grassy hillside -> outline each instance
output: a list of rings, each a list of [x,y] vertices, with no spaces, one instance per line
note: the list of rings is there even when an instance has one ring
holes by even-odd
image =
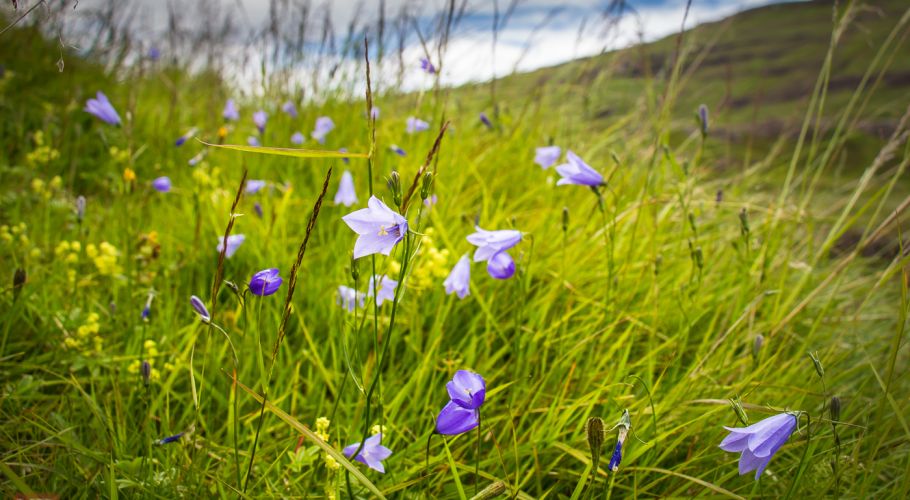
[[[71,497],[204,498],[471,498],[487,486],[510,498],[712,497],[717,498],[797,497],[904,498],[910,495],[910,430],[907,423],[908,256],[899,243],[906,224],[908,147],[905,96],[885,83],[904,65],[906,23],[886,42],[898,10],[879,18],[850,3],[832,28],[829,8],[807,3],[756,10],[686,34],[681,67],[666,63],[675,39],[503,80],[494,100],[485,86],[375,97],[381,116],[371,123],[365,103],[332,99],[285,114],[278,92],[238,102],[240,120],[222,119],[224,101],[236,93],[211,74],[193,77],[159,63],[108,76],[97,63],[73,61],[62,74],[47,71],[55,46],[23,43],[28,30],[14,30],[0,38],[0,60],[9,61],[3,81],[0,182],[0,366],[0,489],[4,496],[37,493]],[[728,430],[791,412],[774,448],[764,474],[738,474],[739,454],[718,448]],[[469,295],[447,294],[443,282],[463,255],[474,256],[475,227],[522,232],[507,253],[514,261],[514,276],[496,259],[470,264]],[[486,380],[478,427],[457,435],[435,435],[440,411],[465,388],[446,389],[458,370],[471,370]],[[341,218],[365,207],[372,193],[405,218],[361,231],[370,236],[402,235],[388,256],[352,257],[358,236]],[[561,174],[534,164],[535,148],[551,143],[575,152],[608,182],[595,188],[557,184]],[[297,130],[311,151],[349,150],[348,161],[300,152],[291,157],[206,147],[191,138],[179,147],[174,141],[193,126],[204,141],[286,147]],[[380,473],[372,455],[349,461],[340,451],[379,432],[390,453]],[[119,127],[83,112],[84,102],[101,89],[124,120]],[[273,295],[257,296],[253,273],[275,267],[284,280]],[[859,93],[833,84],[870,69],[888,77]],[[382,304],[368,296],[373,275],[400,282]],[[358,201],[349,207],[334,198],[343,172],[350,173]],[[711,121],[704,136],[691,116],[700,102],[709,104]],[[887,120],[893,133],[868,138],[860,123]],[[331,117],[336,126],[319,142],[311,135],[318,117]],[[246,237],[230,256],[216,247],[228,234]],[[845,27],[826,67],[826,32]],[[338,286],[352,287],[365,298],[348,309]],[[410,116],[428,120],[429,131],[406,132]],[[756,127],[785,112],[784,126],[773,131]],[[832,84],[827,95],[811,91],[818,75]],[[269,114],[262,133],[251,118],[260,108]],[[730,59],[731,92],[717,74],[727,74],[723,57]],[[433,149],[443,116],[452,123]],[[477,118],[484,109],[493,121],[488,129]],[[399,198],[416,181],[410,204]],[[637,74],[640,53],[650,65]]]

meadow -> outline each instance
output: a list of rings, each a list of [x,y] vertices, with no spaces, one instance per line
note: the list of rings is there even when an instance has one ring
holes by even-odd
[[[0,82],[0,275],[0,489],[5,497],[54,494],[62,498],[675,498],[907,498],[910,494],[910,367],[905,339],[910,301],[904,230],[910,199],[910,95],[902,82],[910,9],[890,1],[890,16],[871,15],[857,2],[840,5],[771,7],[805,9],[826,40],[818,51],[805,51],[786,63],[813,74],[794,77],[807,91],[768,104],[724,105],[716,67],[702,65],[729,33],[708,25],[644,46],[664,62],[652,71],[624,73],[623,64],[642,55],[638,47],[481,85],[402,92],[369,72],[378,55],[370,36],[355,38],[357,61],[344,83],[306,96],[279,83],[241,93],[215,71],[195,71],[146,52],[115,67],[68,52],[63,72],[55,64],[63,50],[37,26],[20,25],[0,34],[4,70]],[[740,474],[740,454],[719,447],[730,431],[775,418],[768,468]],[[427,61],[402,69],[436,79],[435,50]],[[756,116],[792,119],[794,126],[755,128]],[[756,72],[731,92],[748,94],[762,76]],[[870,119],[888,130],[869,133]]]

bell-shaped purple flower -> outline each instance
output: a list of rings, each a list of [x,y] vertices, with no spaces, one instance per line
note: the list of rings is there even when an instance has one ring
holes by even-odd
[[[275,293],[280,287],[283,281],[279,274],[279,270],[275,268],[261,270],[252,276],[248,285],[251,292],[256,295],[261,296],[267,296]]]
[[[230,121],[237,121],[239,118],[239,112],[233,99],[228,99],[225,104],[223,111],[223,119]]]
[[[254,194],[258,192],[266,186],[267,182],[264,180],[246,180],[245,192],[248,194]]]
[[[561,148],[558,146],[548,146],[544,147],[537,147],[535,151],[535,158],[534,160],[541,168],[546,169],[548,168],[557,162],[561,154]]]
[[[376,287],[376,303],[379,307],[386,301],[394,301],[395,297],[395,290],[400,283],[384,275],[380,275]],[[374,282],[373,277],[371,276],[368,287],[368,296],[373,297]]]
[[[377,253],[389,255],[394,246],[405,237],[408,230],[408,224],[405,218],[393,211],[374,195],[368,200],[368,208],[355,211],[343,217],[344,222],[359,236],[354,246],[353,257],[358,258]]]
[[[285,102],[282,106],[281,110],[293,118],[296,118],[298,115],[296,107],[293,102],[289,100]]]
[[[350,206],[357,203],[358,199],[356,195],[352,176],[349,171],[345,170],[342,175],[339,184],[338,189],[335,195],[334,200],[335,204],[342,204],[346,206]]]
[[[469,294],[470,272],[470,261],[468,254],[464,254],[453,268],[448,276],[443,283],[447,294],[456,293],[459,299],[463,299]]]
[[[572,184],[596,187],[604,184],[604,180],[602,175],[588,165],[579,157],[570,150],[565,154],[568,162],[557,166],[556,170],[562,177],[557,183],[557,185],[568,185]]]
[[[498,253],[510,249],[516,245],[521,241],[522,235],[520,231],[516,230],[498,230],[488,231],[483,229],[475,225],[476,232],[466,237],[468,242],[478,247],[474,254],[473,258],[474,262],[486,261]]]
[[[106,123],[113,125],[120,125],[121,121],[119,115],[103,92],[98,91],[95,98],[87,100],[84,110],[100,119]]]
[[[446,388],[451,400],[460,406],[467,409],[477,409],[482,405],[485,399],[485,380],[479,374],[465,370],[458,370],[451,381],[447,383]]]
[[[482,124],[485,125],[488,129],[492,129],[494,127],[493,126],[490,120],[487,115],[483,112],[479,113],[479,118]]]
[[[152,187],[157,191],[163,193],[167,193],[171,190],[172,184],[170,179],[166,176],[162,176],[157,178],[152,181]]]
[[[384,466],[381,462],[393,454],[393,451],[380,444],[382,439],[381,434],[376,434],[366,439],[360,453],[354,459],[381,473],[385,472]],[[343,454],[349,458],[360,448],[360,442],[349,445],[343,449]]]
[[[356,307],[364,307],[364,295],[352,288],[342,285],[338,286],[338,292],[337,303],[350,312],[353,312]]]
[[[741,452],[739,464],[739,474],[742,475],[755,469],[755,480],[759,478],[773,456],[788,439],[797,427],[798,417],[791,413],[781,413],[744,428],[737,428],[723,427],[731,433],[718,446],[725,451],[732,452]]]
[[[260,141],[259,140],[256,136],[248,136],[247,141],[248,145],[257,147],[261,145]]]
[[[209,322],[211,318],[209,312],[206,307],[203,301],[199,297],[192,295],[190,299],[190,303],[195,312],[199,315],[203,322]]]
[[[467,409],[459,405],[453,401],[449,401],[441,411],[437,417],[436,426],[436,432],[445,435],[454,435],[461,434],[476,428],[479,424],[479,412],[475,409]]]
[[[197,127],[193,127],[181,136],[175,141],[175,146],[178,147],[182,146],[188,140],[194,136],[197,131]]]
[[[267,113],[263,110],[260,109],[253,114],[253,120],[260,134],[264,133],[268,117]]]
[[[407,133],[411,134],[428,130],[430,127],[428,123],[418,118],[412,116],[407,118],[406,125],[406,129]]]
[[[488,261],[487,268],[488,273],[495,279],[507,279],[513,276],[515,272],[515,263],[511,256],[506,251],[501,251],[492,256]]]
[[[313,138],[317,140],[320,144],[324,144],[326,135],[332,130],[333,130],[335,125],[331,118],[325,116],[317,118],[313,132],[311,134]]]
[[[420,66],[422,70],[429,74],[435,74],[436,70],[435,66],[428,59],[424,57],[425,58],[420,58]]]
[[[227,248],[225,252],[225,257],[230,258],[234,255],[241,245],[245,240],[245,234],[232,234],[227,237]],[[218,243],[216,249],[219,254],[224,250],[224,236],[218,236]]]
[[[290,139],[291,143],[297,145],[301,145],[305,141],[305,137],[304,136],[301,132],[297,131],[292,134],[292,135]]]

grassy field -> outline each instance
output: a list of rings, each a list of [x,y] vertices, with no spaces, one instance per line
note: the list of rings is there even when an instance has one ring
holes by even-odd
[[[819,3],[762,8],[646,46],[501,80],[493,93],[489,84],[400,95],[385,90],[371,96],[382,112],[372,123],[366,102],[326,96],[319,104],[299,103],[296,118],[280,110],[289,96],[277,90],[237,101],[241,119],[226,122],[221,111],[234,92],[211,73],[191,76],[161,62],[112,75],[95,62],[69,56],[62,74],[54,65],[60,51],[31,27],[0,34],[5,72],[0,84],[0,259],[4,283],[0,289],[0,492],[80,497],[472,498],[483,489],[513,498],[788,497],[905,498],[910,496],[910,385],[907,347],[908,257],[901,243],[910,199],[906,49],[910,12],[893,1],[869,9],[847,2],[836,15]],[[799,411],[799,425],[759,479],[737,473],[738,455],[718,448],[728,431],[784,411]],[[448,295],[442,283],[460,258],[476,249],[465,239],[476,227],[521,230],[512,278],[494,280],[483,261],[471,264],[469,296]],[[357,236],[341,218],[365,206],[371,193],[407,218],[409,231],[390,254],[351,258]],[[452,437],[434,434],[437,415],[450,399],[445,385],[459,369],[482,374],[487,386],[478,429]],[[558,173],[534,164],[535,148],[552,143],[575,152],[608,180],[606,187],[557,186]],[[351,154],[344,160],[310,152],[284,156],[207,147],[192,138],[177,148],[173,141],[193,127],[202,141],[243,145],[254,135],[267,147],[288,147],[295,130],[307,136],[302,148]],[[339,300],[339,285],[367,294],[373,274],[400,281],[392,299],[347,310]],[[391,453],[383,475],[340,453],[378,431]],[[82,110],[99,89],[109,97],[124,123],[110,126]],[[255,272],[276,267],[284,281],[274,295],[257,296],[247,286]],[[344,170],[352,175],[359,203],[349,207],[333,201]],[[318,116],[335,122],[322,145],[309,136]],[[230,258],[216,248],[227,233],[246,237]],[[709,104],[707,135],[693,118],[700,103]],[[634,69],[642,52],[661,63],[639,75]],[[429,121],[428,131],[405,133],[410,115]],[[607,468],[619,436],[625,437],[618,469]],[[203,322],[189,302],[197,295],[211,319]],[[251,116],[261,108],[269,114],[261,135]],[[151,186],[162,175],[172,182],[168,193]],[[388,186],[397,171],[402,188]],[[253,193],[251,179],[267,183]]]

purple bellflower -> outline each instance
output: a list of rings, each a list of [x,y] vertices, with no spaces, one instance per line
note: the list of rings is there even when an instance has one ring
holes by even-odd
[[[245,188],[245,192],[248,194],[254,194],[258,192],[266,186],[267,182],[264,180],[247,180]]]
[[[480,121],[489,129],[493,129],[493,125],[487,115],[483,112],[481,112],[479,116]]]
[[[389,255],[394,246],[406,236],[408,229],[408,224],[406,219],[391,209],[375,196],[371,196],[368,202],[368,208],[355,211],[343,217],[344,222],[359,236],[354,246],[353,257],[358,258],[377,253]]]
[[[87,100],[84,110],[105,122],[111,125],[120,125],[121,121],[119,115],[103,92],[98,91],[95,98]]]
[[[298,115],[296,107],[293,102],[289,100],[285,102],[282,106],[281,110],[293,118],[296,118]]]
[[[245,240],[245,234],[234,234],[227,237],[227,248],[225,252],[225,257],[230,258],[234,255],[241,245]],[[218,236],[218,243],[216,249],[219,254],[224,250],[224,236]]]
[[[254,210],[257,215],[259,218],[263,218],[263,209],[260,203],[258,201],[254,203]]]
[[[342,204],[348,207],[357,203],[358,200],[356,194],[352,176],[349,171],[345,170],[342,175],[339,184],[338,189],[334,198],[335,205]]]
[[[470,279],[470,260],[468,254],[464,254],[453,268],[448,276],[443,283],[447,295],[455,292],[460,299],[464,299],[470,293],[469,289]]]
[[[356,307],[364,307],[364,297],[362,293],[358,292],[355,289],[342,285],[338,287],[338,294],[337,303],[341,305],[345,309],[350,312],[353,312]]]
[[[199,297],[192,295],[190,299],[190,303],[192,307],[199,316],[202,321],[206,323],[210,321],[211,317],[203,301]]]
[[[184,433],[180,433],[175,435],[163,438],[156,441],[155,440],[155,444],[160,445],[164,445],[179,441],[184,435]]]
[[[253,120],[260,134],[264,133],[268,117],[267,113],[263,110],[260,109],[253,114]]]
[[[193,127],[175,141],[175,146],[178,147],[182,146],[184,143],[195,135],[197,131],[197,127]]]
[[[392,146],[389,146],[390,151],[391,151],[398,155],[402,157],[404,157],[407,155],[405,151],[400,147],[394,144],[390,145]]]
[[[153,46],[148,50],[147,55],[148,59],[155,61],[159,60],[160,56],[160,50],[156,47]]]
[[[386,301],[394,301],[395,297],[395,290],[400,283],[384,275],[380,275],[376,287],[376,302],[377,306],[381,306]],[[374,281],[372,276],[370,277],[368,288],[368,296],[372,297],[373,295]]]
[[[261,143],[257,137],[250,135],[252,136],[248,136],[247,141],[248,145],[257,147],[261,145]]]
[[[631,428],[631,419],[628,410],[624,410],[620,420],[615,427],[617,430],[617,441],[608,466],[608,470],[615,473],[618,469],[622,459],[622,449],[625,441]]]
[[[370,111],[370,117],[374,120],[378,120],[380,116],[380,108],[376,106],[373,106]]]
[[[237,121],[239,118],[239,112],[233,99],[228,99],[225,104],[223,111],[223,119],[230,121]]]
[[[418,118],[412,116],[407,118],[406,125],[406,129],[407,133],[411,134],[428,130],[430,127],[428,123]]]
[[[166,176],[162,176],[157,178],[152,181],[152,187],[157,191],[163,193],[167,193],[171,190],[172,184],[170,179]]]
[[[315,123],[314,129],[311,135],[320,144],[324,144],[326,135],[333,130],[335,125],[331,118],[326,116],[318,117]]]
[[[150,316],[151,309],[151,305],[154,298],[154,292],[150,292],[148,295],[147,300],[142,310],[141,315],[141,319],[145,321],[149,320]]]
[[[513,276],[515,272],[515,263],[511,256],[506,251],[502,251],[495,254],[488,260],[487,267],[487,271],[493,278],[502,280],[507,279]]]
[[[366,439],[364,443],[363,447],[354,459],[381,473],[385,473],[385,469],[382,461],[388,458],[394,452],[380,444],[382,438],[381,434],[376,434]],[[343,449],[343,454],[349,458],[360,448],[360,442],[349,445]]]
[[[297,145],[301,145],[305,141],[305,137],[304,136],[300,131],[295,131],[292,135],[290,139],[291,143]]]
[[[741,452],[739,464],[739,474],[742,475],[755,469],[755,479],[758,480],[760,476],[774,455],[787,440],[797,427],[798,419],[794,413],[781,413],[744,428],[737,428],[723,427],[731,433],[718,446],[726,452]]]
[[[485,381],[479,374],[460,369],[446,387],[450,400],[438,415],[436,423],[436,432],[445,435],[456,435],[472,430],[479,425],[480,414],[479,410],[485,399]]]
[[[522,235],[520,231],[516,230],[498,230],[488,231],[483,229],[475,225],[476,232],[466,237],[468,242],[478,247],[474,254],[473,258],[474,262],[487,261],[496,254],[509,249],[516,245],[521,241]]]
[[[435,66],[426,58],[420,58],[420,66],[422,70],[429,74],[435,74],[436,70]]]
[[[561,148],[558,146],[548,146],[544,147],[537,147],[535,151],[535,158],[534,160],[543,170],[548,168],[557,162],[561,154]]]
[[[557,185],[570,185],[570,184],[594,187],[600,186],[604,184],[604,180],[602,175],[587,164],[573,152],[570,150],[566,152],[567,163],[556,166],[556,170],[562,177],[557,183]]]
[[[270,268],[255,273],[251,278],[248,286],[252,293],[259,296],[266,296],[271,295],[278,291],[283,281],[279,274],[279,270],[275,268]]]

